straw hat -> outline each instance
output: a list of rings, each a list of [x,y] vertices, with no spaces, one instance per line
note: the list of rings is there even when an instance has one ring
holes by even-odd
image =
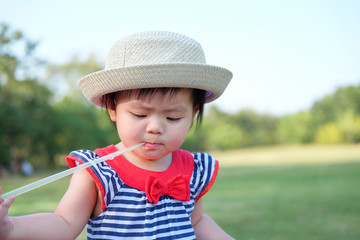
[[[194,88],[206,90],[206,102],[211,102],[218,98],[223,92],[232,78],[232,74],[229,70],[219,67],[206,64],[205,57],[201,45],[196,41],[184,35],[172,32],[162,31],[151,31],[131,35],[120,40],[113,45],[109,52],[104,70],[98,71],[85,76],[79,82],[79,87],[88,100],[97,105],[102,106],[101,97],[108,93],[131,89],[165,87]]]

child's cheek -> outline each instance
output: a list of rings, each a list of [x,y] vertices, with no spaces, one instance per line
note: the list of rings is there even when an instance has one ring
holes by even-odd
[[[186,135],[180,134],[176,134],[178,135],[174,135],[172,139],[171,144],[173,147],[174,148],[179,148],[183,143],[185,141]]]

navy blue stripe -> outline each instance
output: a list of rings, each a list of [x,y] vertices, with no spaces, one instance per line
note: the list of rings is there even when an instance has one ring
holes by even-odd
[[[194,179],[195,192],[193,193],[194,199],[197,197],[196,193],[200,193],[199,189],[201,186],[203,182],[201,176],[201,169],[199,165],[198,164],[194,164],[194,169],[193,173]],[[198,159],[202,156],[199,154],[200,153],[196,154],[196,159]]]
[[[145,215],[139,216],[140,215],[132,216],[122,216],[124,215],[118,216],[107,215],[102,219],[109,220],[128,221],[138,221],[145,220]]]
[[[166,216],[177,215],[185,214],[188,215],[184,210],[178,210],[176,211],[167,211],[159,212],[155,214],[149,215],[140,215],[132,216],[116,215],[118,216],[111,215],[107,215],[102,217],[101,220],[105,219],[114,220],[125,221],[134,220],[141,220],[146,219],[151,220],[155,220],[158,218]],[[117,212],[123,210],[123,212],[127,212],[128,213],[132,212],[139,213],[145,213],[146,211],[143,207],[142,212],[139,208],[138,211],[129,211],[117,208],[114,208],[115,211],[113,212]],[[98,219],[94,219],[94,221],[98,221]]]
[[[198,185],[196,184],[198,176],[198,165],[196,164],[194,164],[193,179],[192,186],[193,184],[195,192],[192,193],[194,194],[196,193],[198,189],[197,188]]]
[[[183,214],[178,212],[173,212],[172,215],[165,211],[165,212],[155,214],[151,215],[145,215],[127,216],[121,215],[119,216],[107,215],[102,218],[98,220],[99,219],[94,220],[94,222],[97,221],[95,222],[106,220],[128,221],[134,221],[145,220],[152,221],[165,216],[174,216],[174,214]],[[181,221],[190,219],[188,218],[190,217],[184,217],[175,219],[182,219]]]
[[[133,205],[142,204],[146,204],[147,201],[145,200],[147,199],[143,199],[139,201],[137,200],[130,200],[120,199],[116,199],[118,200],[113,200],[112,203],[115,204],[124,204]],[[121,196],[125,196],[125,194],[121,194]]]
[[[155,239],[160,240],[176,239],[188,238],[187,237],[193,236],[193,238],[191,239],[196,240],[196,238],[194,234],[194,232],[186,232],[188,233],[184,233],[171,236],[162,237],[158,237]]]
[[[205,153],[199,153],[193,155],[195,162],[190,184],[191,194],[191,200],[188,202],[182,202],[165,195],[160,198],[158,204],[152,204],[148,201],[144,192],[125,185],[121,180],[114,169],[113,169],[105,163],[93,170],[98,177],[105,188],[109,203],[108,207],[103,214],[96,218],[89,220],[89,224],[87,229],[89,234],[88,239],[95,239],[100,238],[104,239],[115,238],[153,238],[165,240],[166,239],[196,239],[191,223],[190,215],[194,208],[194,200],[206,187],[211,179],[214,168],[214,159]],[[92,157],[91,152],[86,152],[83,156],[87,156]],[[102,178],[107,182],[102,183]],[[158,235],[164,235],[161,239]],[[164,227],[164,229],[157,229],[160,227]],[[173,226],[174,224],[179,226]]]
[[[213,163],[212,159],[213,160],[209,155],[202,153],[202,158],[201,156],[202,161],[205,161],[207,162],[207,164],[211,167],[207,168],[203,168],[203,169],[205,173],[206,178],[204,188],[201,190],[204,190],[210,181],[213,169]],[[204,166],[206,163],[204,162]],[[207,169],[207,173],[206,171]]]
[[[71,154],[80,160],[85,163],[90,162],[97,156],[97,159],[99,156],[95,154],[89,154],[90,151],[84,150],[80,150],[82,151],[78,151],[83,154],[80,154],[76,152],[72,152]],[[107,186],[106,185],[102,180],[100,173],[95,168],[94,170],[94,166],[90,166],[91,169],[95,174],[103,186]],[[88,158],[84,157],[83,155],[87,156]],[[91,157],[89,156],[93,157],[94,158],[90,158]]]
[[[117,232],[116,230],[112,231],[111,230],[105,231],[92,231],[88,229],[88,233],[95,235],[103,235],[121,237],[140,237],[155,236],[158,234],[169,233],[187,229],[191,230],[190,232],[186,233],[178,234],[173,236],[169,236],[162,239],[178,239],[185,236],[190,236],[194,235],[194,234],[191,223],[187,225],[182,227],[172,227],[161,229],[155,229],[154,231],[142,232],[143,231],[137,232]]]
[[[179,218],[173,219],[173,218],[161,220],[155,222],[147,223],[130,224],[116,223],[110,223],[104,222],[92,225],[94,226],[92,227],[104,227],[118,229],[139,229],[152,228],[156,226],[159,227],[162,225],[167,225],[171,223],[188,223],[187,225],[183,226],[172,227],[179,230],[188,229],[189,219],[188,217],[182,217],[184,218]]]

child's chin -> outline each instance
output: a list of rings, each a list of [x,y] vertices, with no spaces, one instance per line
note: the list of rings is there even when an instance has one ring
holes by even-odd
[[[155,161],[164,157],[168,155],[170,153],[159,152],[151,151],[147,151],[147,153],[146,151],[142,157],[145,159]]]
[[[150,154],[146,154],[144,157],[144,159],[151,160],[151,161],[155,161],[163,157],[163,155],[157,155],[153,154],[155,155]]]

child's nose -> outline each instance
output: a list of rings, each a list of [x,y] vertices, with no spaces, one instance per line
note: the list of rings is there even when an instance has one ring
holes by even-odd
[[[146,128],[146,130],[148,133],[157,134],[162,134],[164,129],[163,128],[162,120],[158,117],[153,117],[151,118],[150,118]]]

